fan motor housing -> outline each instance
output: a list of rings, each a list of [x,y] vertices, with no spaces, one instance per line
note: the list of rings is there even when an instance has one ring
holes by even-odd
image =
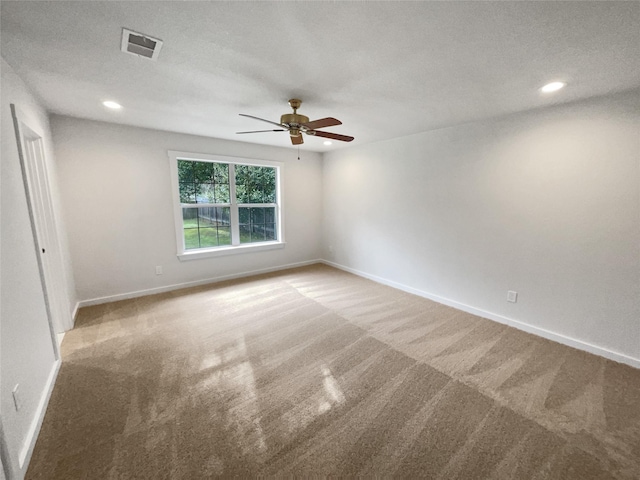
[[[293,125],[294,126],[309,122],[309,117],[302,115],[294,113],[286,114],[281,116],[280,123],[283,124]]]

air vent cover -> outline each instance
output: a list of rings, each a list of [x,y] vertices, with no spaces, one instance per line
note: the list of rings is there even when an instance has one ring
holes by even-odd
[[[162,41],[144,34],[136,32],[123,28],[122,31],[122,35],[121,50],[126,53],[153,60],[156,60],[158,56],[163,43]]]

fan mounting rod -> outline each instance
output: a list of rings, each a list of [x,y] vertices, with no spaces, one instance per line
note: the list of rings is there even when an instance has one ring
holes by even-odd
[[[302,101],[299,99],[290,99],[288,102],[291,107],[294,111],[294,115],[299,107],[300,108]]]

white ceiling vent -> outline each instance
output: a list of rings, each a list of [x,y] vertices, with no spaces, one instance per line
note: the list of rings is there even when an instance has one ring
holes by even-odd
[[[122,31],[121,51],[141,57],[147,58],[152,60],[156,60],[158,56],[163,43],[162,41],[144,34],[136,32],[123,28]]]

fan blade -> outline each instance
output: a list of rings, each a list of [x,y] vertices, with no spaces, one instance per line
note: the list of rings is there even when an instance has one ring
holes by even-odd
[[[313,133],[309,132],[307,132],[320,137],[328,138],[341,141],[349,142],[355,139],[353,137],[327,132],[322,131],[314,130]]]
[[[302,123],[301,125],[310,129],[324,128],[325,127],[341,125],[343,123],[337,119],[330,117],[326,117],[328,118],[324,118],[312,121],[306,123]]]
[[[254,131],[250,131],[236,132],[236,134],[242,134],[257,133],[270,132],[287,131],[284,129],[274,129],[272,130],[266,130]]]
[[[269,123],[274,125],[277,126],[286,128],[287,126],[279,123],[273,122],[269,120],[264,119],[250,115],[244,114],[240,114],[238,115],[242,116],[255,119],[261,121]]]
[[[299,145],[304,143],[302,135],[301,134],[296,136],[291,136],[291,141],[293,145]]]

